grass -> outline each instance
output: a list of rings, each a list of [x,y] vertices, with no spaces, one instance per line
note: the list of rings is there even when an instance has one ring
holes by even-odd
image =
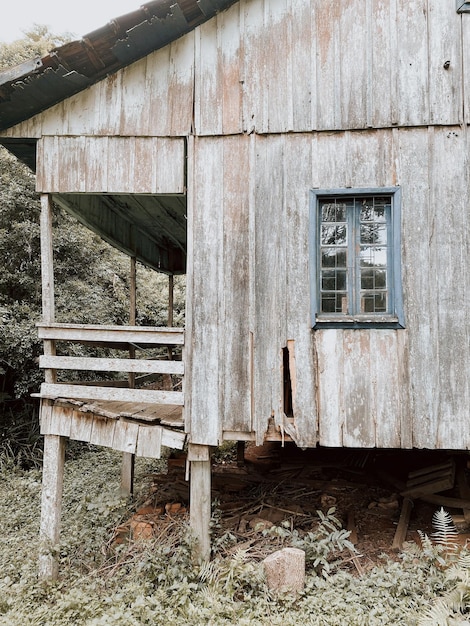
[[[37,579],[37,565],[41,475],[38,469],[25,470],[11,464],[0,464],[0,516],[3,537],[0,549],[0,626],[135,626],[161,624],[172,626],[222,626],[230,624],[257,626],[332,626],[417,625],[426,614],[432,601],[453,588],[446,569],[436,556],[436,549],[429,544],[425,550],[406,551],[398,562],[385,561],[360,578],[351,571],[341,568],[323,576],[312,568],[308,572],[305,590],[298,597],[270,595],[264,583],[262,565],[241,551],[230,557],[216,554],[210,564],[199,566],[193,562],[191,535],[185,522],[174,523],[164,537],[155,540],[143,541],[112,548],[110,542],[114,528],[130,515],[130,503],[118,497],[120,457],[111,451],[85,448],[67,461],[64,491],[62,539],[59,549],[60,577],[56,583],[43,583]],[[135,484],[143,497],[148,487],[147,477],[152,471],[161,472],[161,467],[144,460],[138,461]],[[456,624],[469,622],[449,621],[441,623]]]

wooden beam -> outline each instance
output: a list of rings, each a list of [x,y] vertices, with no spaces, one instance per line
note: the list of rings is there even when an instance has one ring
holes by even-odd
[[[42,579],[56,580],[58,573],[58,563],[53,551],[59,542],[63,484],[63,479],[65,456],[65,438],[53,435],[46,435],[44,439],[44,450],[40,535],[41,550],[39,561],[39,574]]]
[[[413,507],[413,501],[409,498],[405,497],[403,501],[402,508],[400,516],[399,521],[395,534],[392,545],[392,549],[397,550],[401,550],[403,546],[403,542],[405,541],[407,532],[412,509]]]

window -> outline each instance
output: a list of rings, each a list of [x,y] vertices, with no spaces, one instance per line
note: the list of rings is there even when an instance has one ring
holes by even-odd
[[[400,188],[381,189],[311,190],[311,282],[313,327],[320,327],[385,327],[398,328],[403,326],[403,318],[401,290],[400,249]]]

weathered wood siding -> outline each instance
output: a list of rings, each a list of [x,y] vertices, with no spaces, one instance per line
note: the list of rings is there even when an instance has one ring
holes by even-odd
[[[468,276],[470,267],[468,140],[466,123],[470,122],[470,16],[456,14],[454,0],[348,0],[242,0],[184,37],[49,110],[5,132],[9,136],[41,138],[38,184],[42,191],[100,191],[157,193],[161,186],[154,148],[137,152],[140,143],[188,136],[188,289],[186,398],[187,424],[193,444],[217,444],[226,433],[255,433],[261,442],[270,418],[283,426],[283,349],[289,348],[295,421],[294,434],[299,445],[470,448],[470,349]],[[397,186],[402,190],[402,264],[406,330],[310,330],[308,266],[309,190],[315,188]],[[110,144],[123,159],[115,172],[108,168]],[[166,176],[181,184],[182,172],[168,164]],[[57,168],[57,159],[63,149],[66,157]]]
[[[456,14],[454,0],[350,0],[346,3],[327,0],[241,0],[230,8],[175,42],[107,78],[94,86],[4,133],[11,136],[38,137],[45,135],[82,135],[158,136],[238,134],[242,132],[277,133],[293,131],[356,129],[437,124],[457,124],[470,119],[470,52],[470,21],[467,15]]]
[[[469,325],[465,318],[470,302],[468,291],[469,253],[467,152],[470,148],[466,132],[460,128],[431,128],[266,136],[253,135],[224,138],[202,138],[195,140],[193,191],[193,236],[197,246],[193,270],[194,317],[190,332],[193,337],[192,412],[191,435],[215,444],[222,424],[223,431],[255,431],[262,438],[271,415],[279,425],[283,422],[282,349],[291,343],[295,356],[294,413],[298,444],[361,447],[396,447],[465,448],[470,446]],[[308,277],[308,194],[310,188],[388,186],[402,187],[402,264],[406,330],[310,330]]]
[[[36,189],[41,192],[56,193],[75,193],[79,192],[96,193],[104,192],[109,193],[184,194],[186,182],[185,175],[185,143],[183,138],[135,137],[46,136],[38,141],[38,165],[36,181]]]

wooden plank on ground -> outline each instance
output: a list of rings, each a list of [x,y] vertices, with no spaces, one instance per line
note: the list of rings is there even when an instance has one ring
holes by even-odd
[[[398,525],[395,534],[392,545],[392,549],[397,550],[401,550],[403,546],[403,542],[405,541],[407,532],[412,509],[413,507],[413,501],[409,498],[404,498],[402,508]]]

